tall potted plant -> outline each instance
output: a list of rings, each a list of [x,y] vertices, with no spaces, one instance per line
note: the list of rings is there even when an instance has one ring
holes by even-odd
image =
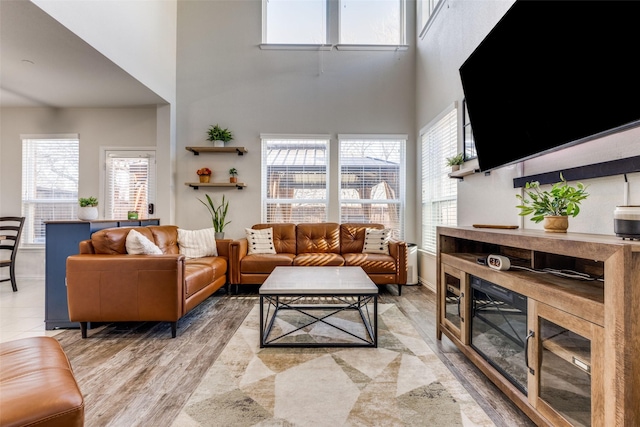
[[[77,214],[79,220],[94,220],[98,218],[99,214],[97,206],[98,206],[98,201],[96,197],[91,196],[87,198],[79,198],[79,206]]]
[[[231,131],[227,128],[223,129],[217,124],[210,126],[207,132],[208,136],[208,140],[213,142],[215,147],[224,147],[225,143],[233,139],[233,135]]]
[[[229,202],[225,200],[225,196],[223,194],[221,205],[216,205],[207,193],[205,195],[208,202],[198,199],[201,203],[205,205],[209,211],[211,216],[216,240],[224,239],[224,228],[232,221],[226,221],[226,217],[228,210]]]
[[[576,217],[580,212],[580,202],[590,195],[586,192],[586,188],[582,183],[578,182],[575,187],[569,186],[561,173],[560,176],[561,181],[552,185],[550,191],[541,191],[539,181],[525,183],[524,195],[515,195],[522,203],[516,207],[520,210],[519,216],[524,216],[532,214],[531,220],[537,223],[544,221],[544,225],[545,231],[552,232],[566,232],[568,228],[568,216]]]

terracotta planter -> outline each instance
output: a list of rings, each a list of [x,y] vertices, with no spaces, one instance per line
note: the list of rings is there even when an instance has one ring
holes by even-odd
[[[237,183],[237,177],[231,177],[229,178],[230,182],[231,183]]]
[[[546,216],[544,219],[543,225],[546,232],[566,233],[568,228],[568,216]]]
[[[209,183],[210,181],[211,176],[209,175],[199,175],[200,184],[201,183]]]

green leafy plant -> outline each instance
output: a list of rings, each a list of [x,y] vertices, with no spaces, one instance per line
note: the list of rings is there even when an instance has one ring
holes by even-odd
[[[221,205],[216,205],[207,193],[205,195],[208,202],[198,199],[209,211],[211,215],[213,226],[215,232],[223,232],[225,227],[232,221],[225,222],[226,217],[228,210],[229,202],[225,200],[225,196],[223,195]]]
[[[234,177],[238,175],[238,172],[236,168],[230,168],[229,170],[229,174]]]
[[[461,165],[464,163],[464,155],[463,153],[459,153],[456,155],[451,157],[447,157],[446,159],[446,163],[448,166]]]
[[[98,206],[98,199],[92,196],[91,197],[85,198],[79,198],[79,203],[80,207],[94,207]]]
[[[214,141],[218,140],[226,142],[233,140],[233,135],[231,131],[226,128],[222,129],[218,124],[210,126],[208,133],[208,141]]]
[[[531,220],[537,223],[542,222],[545,216],[570,216],[575,217],[579,214],[581,201],[587,198],[589,194],[586,191],[586,187],[582,183],[578,182],[575,187],[569,186],[561,173],[560,176],[561,181],[552,185],[550,191],[542,191],[540,190],[538,181],[525,183],[524,196],[517,194],[516,196],[522,203],[515,208],[521,209],[519,215],[522,216],[533,214]]]

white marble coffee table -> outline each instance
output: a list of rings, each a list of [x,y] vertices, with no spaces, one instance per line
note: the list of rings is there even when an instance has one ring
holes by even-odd
[[[276,267],[259,289],[260,301],[260,347],[276,346],[282,347],[377,347],[377,311],[378,287],[360,267],[344,266],[337,267],[293,266],[291,267]],[[317,324],[324,329],[333,329],[336,334],[346,336],[347,340],[298,341],[293,339]],[[295,325],[288,323],[281,317],[286,311],[298,313]],[[285,328],[277,327],[278,331],[274,333],[274,326],[276,322],[290,326]],[[356,318],[350,320],[342,317],[352,315],[356,312]],[[354,327],[354,319],[358,319],[359,327]]]

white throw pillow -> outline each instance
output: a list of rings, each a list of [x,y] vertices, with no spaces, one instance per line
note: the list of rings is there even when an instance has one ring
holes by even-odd
[[[363,248],[363,253],[368,253],[389,254],[388,244],[389,244],[390,235],[391,229],[377,229],[367,228],[365,232],[365,240]]]
[[[150,240],[146,237],[137,231],[132,228],[127,235],[125,244],[126,248],[128,254],[135,255],[162,254],[161,249]]]
[[[246,237],[248,242],[248,254],[276,254],[273,239],[273,229],[269,228],[258,230],[249,228],[245,228]]]
[[[218,256],[214,229],[210,228],[198,230],[185,230],[178,227],[178,244],[180,254],[184,254],[186,258],[197,258],[211,256]]]

